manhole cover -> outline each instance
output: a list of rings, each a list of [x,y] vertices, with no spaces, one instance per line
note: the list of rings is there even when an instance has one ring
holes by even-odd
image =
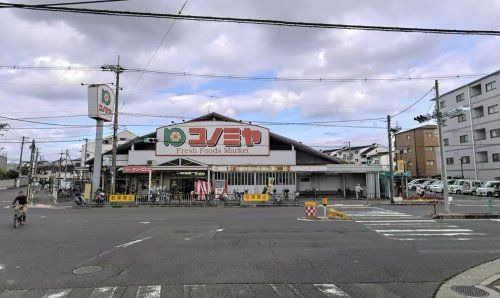
[[[187,230],[174,230],[173,233],[176,234],[185,234],[191,232]]]
[[[478,288],[474,286],[460,286],[456,285],[451,287],[452,290],[463,295],[473,297],[488,297],[490,294],[486,291],[482,289]]]
[[[85,266],[87,267],[82,267],[78,268],[73,271],[74,274],[88,274],[95,273],[103,269],[99,266]]]

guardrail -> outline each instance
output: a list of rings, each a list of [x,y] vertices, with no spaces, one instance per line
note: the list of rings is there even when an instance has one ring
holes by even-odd
[[[154,193],[150,195],[146,194],[129,195],[119,194],[112,196],[108,195],[101,198],[95,198],[91,200],[86,200],[84,206],[118,206],[122,205],[149,206],[196,206],[200,207],[217,206],[231,206],[254,205],[300,205],[300,198],[296,197],[292,194],[287,196],[279,195],[270,195],[267,201],[244,201],[244,193],[236,193],[220,195],[210,194],[182,194],[160,193]]]

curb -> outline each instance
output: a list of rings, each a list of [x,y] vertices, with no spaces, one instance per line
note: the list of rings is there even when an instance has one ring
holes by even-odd
[[[93,208],[171,208],[182,207],[189,208],[193,207],[206,208],[214,208],[212,207],[219,208],[255,208],[278,207],[302,207],[304,206],[290,205],[242,205],[238,206],[232,205],[216,205],[212,206],[196,205],[144,205],[126,204],[121,205],[94,205],[78,206],[76,205],[72,207],[76,209]]]
[[[500,293],[487,286],[500,278],[500,259],[496,259],[469,269],[444,281],[436,291],[434,297],[439,298],[450,298],[467,297],[467,296],[456,291],[452,288],[457,286],[460,287],[466,286],[471,287],[485,291],[489,293],[489,297],[500,297]]]
[[[432,216],[431,218],[436,219],[500,219],[500,214],[479,213],[477,214],[437,214]]]

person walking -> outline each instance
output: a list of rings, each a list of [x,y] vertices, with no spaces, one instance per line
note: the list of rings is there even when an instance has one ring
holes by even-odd
[[[356,199],[362,199],[362,195],[363,189],[360,185],[359,182],[355,188],[356,195]]]

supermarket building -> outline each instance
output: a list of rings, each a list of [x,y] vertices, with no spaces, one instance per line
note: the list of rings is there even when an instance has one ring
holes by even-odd
[[[152,186],[188,194],[195,189],[195,181],[204,181],[213,187],[215,181],[224,181],[227,193],[248,190],[249,193],[261,193],[269,178],[274,178],[273,188],[280,192],[287,188],[290,192],[312,193],[315,189],[319,194],[332,194],[349,187],[352,191],[358,183],[364,188],[364,194],[369,198],[380,198],[386,191],[387,187],[385,179],[380,173],[388,170],[379,165],[364,165],[348,164],[338,159],[322,153],[301,143],[277,134],[270,132],[268,128],[240,121],[215,113],[211,113],[188,121],[157,128],[155,132],[133,139],[119,146],[117,150],[117,193],[133,193],[139,195],[147,193],[149,185],[149,171],[152,175]],[[111,151],[103,154],[103,166],[109,167],[111,163]],[[89,159],[88,164],[92,165],[93,161]],[[103,179],[107,184],[110,179]]]

